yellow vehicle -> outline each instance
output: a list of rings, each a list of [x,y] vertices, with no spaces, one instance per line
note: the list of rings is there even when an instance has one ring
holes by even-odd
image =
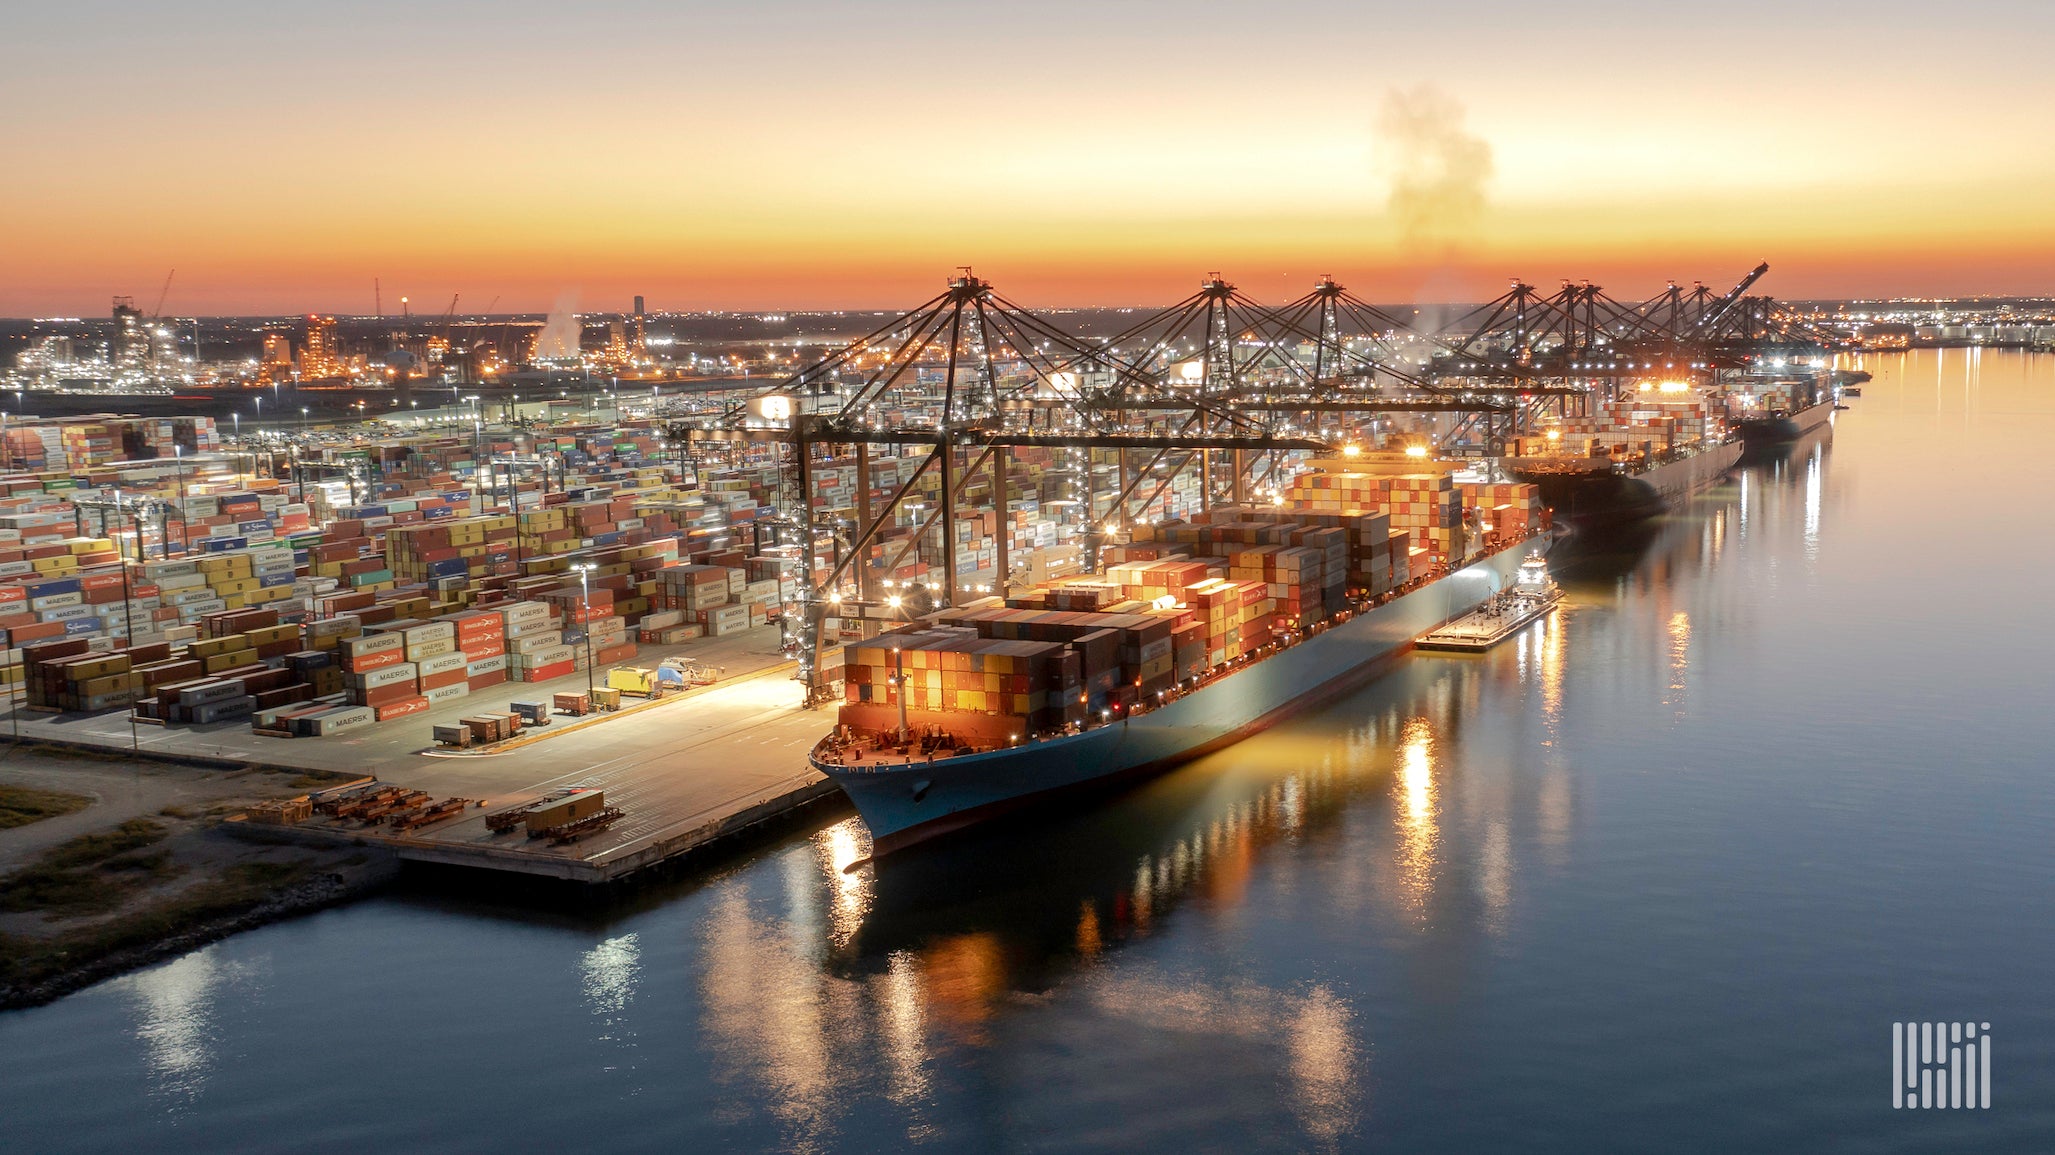
[[[657,693],[659,684],[657,671],[653,668],[623,666],[613,668],[607,673],[606,686],[625,694],[641,696],[651,696]]]

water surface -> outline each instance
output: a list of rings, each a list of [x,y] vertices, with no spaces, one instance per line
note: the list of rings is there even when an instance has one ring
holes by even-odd
[[[13,1150],[937,1150],[2045,1150],[2055,1130],[2055,920],[2050,919],[2055,575],[2055,358],[1950,351],[1871,360],[1877,378],[1831,432],[1699,499],[1634,551],[1570,560],[1568,607],[1489,656],[1416,657],[1359,694],[1090,810],[845,873],[867,850],[860,821],[844,818],[612,911],[545,914],[421,894],[388,897],[249,933],[41,1009],[0,1016],[0,1132]],[[1992,1111],[1912,1113],[1890,1109],[1888,1026],[1896,1019],[1990,1021],[1997,1048]]]

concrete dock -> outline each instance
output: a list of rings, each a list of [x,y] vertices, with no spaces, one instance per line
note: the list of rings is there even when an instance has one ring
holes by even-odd
[[[806,753],[835,723],[834,711],[802,709],[802,691],[777,649],[777,631],[768,629],[694,648],[693,656],[728,668],[724,681],[612,714],[558,719],[509,742],[478,751],[438,751],[429,740],[431,724],[584,685],[584,674],[555,683],[511,684],[440,710],[327,738],[279,739],[252,734],[246,723],[135,728],[135,752],[144,757],[364,773],[396,786],[487,802],[449,821],[398,835],[386,827],[320,818],[297,826],[263,828],[296,840],[364,842],[390,847],[403,858],[591,882],[611,881],[836,793],[833,785],[806,765]],[[485,815],[524,804],[555,788],[574,785],[599,787],[626,816],[606,831],[560,848],[518,832],[494,835],[485,827]],[[125,710],[89,715],[24,713],[0,724],[0,737],[19,725],[21,739],[131,754],[131,726]]]

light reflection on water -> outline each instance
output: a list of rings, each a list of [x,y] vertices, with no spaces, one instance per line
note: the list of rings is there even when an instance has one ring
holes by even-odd
[[[603,940],[585,953],[580,960],[581,990],[599,1029],[596,1039],[617,1045],[624,1051],[632,1051],[637,1045],[636,1033],[628,1013],[641,972],[638,934],[631,933]]]
[[[914,1115],[904,1135],[911,1142],[929,1135],[937,1056],[1004,1048],[1013,1015],[1053,999],[1081,998],[1105,1030],[1163,1032],[1186,1038],[1225,1077],[1272,1086],[1303,1142],[1329,1147],[1357,1126],[1368,1080],[1352,1002],[1341,990],[1303,975],[1281,985],[1165,973],[1146,963],[1098,968],[1107,952],[1133,946],[1187,908],[1231,915],[1266,860],[1302,838],[1333,840],[1353,803],[1388,790],[1401,836],[1365,879],[1365,896],[1396,879],[1413,914],[1425,918],[1439,871],[1434,721],[1423,709],[1446,715],[1478,671],[1458,664],[1429,681],[1410,707],[1395,700],[1357,725],[1278,735],[1252,772],[1232,760],[1213,759],[1210,774],[1144,788],[1145,805],[1188,818],[1137,824],[1114,808],[1083,816],[1052,841],[1045,826],[1008,827],[974,851],[906,856],[848,870],[869,851],[860,819],[844,819],[814,835],[805,858],[787,857],[774,905],[744,886],[725,889],[709,903],[700,955],[702,1031],[719,1079],[780,1120],[780,1141],[798,1151],[833,1146],[838,1105],[873,1088]],[[1502,919],[1513,891],[1503,822],[1479,873]]]
[[[199,1100],[219,1060],[220,1035],[217,1017],[223,989],[248,973],[246,967],[224,962],[219,948],[207,947],[165,965],[118,979],[112,985],[132,998],[136,1014],[134,1037],[143,1044],[153,1097],[161,1102],[174,1115]]]
[[[1394,785],[1399,804],[1395,812],[1401,843],[1399,876],[1404,893],[1404,901],[1417,917],[1425,916],[1435,873],[1436,831],[1435,819],[1436,791],[1433,775],[1432,730],[1426,717],[1408,719],[1398,754],[1398,770]]]
[[[289,1134],[307,1149],[523,1146],[798,1150],[1357,1150],[1807,1149],[1825,1135],[1868,1149],[1909,1141],[1878,1100],[1882,1023],[1975,1008],[2021,1040],[2006,1113],[1921,1124],[1954,1149],[2032,1150],[2055,1126],[2055,1084],[2033,1060],[2055,1028],[2040,991],[2055,952],[2047,920],[2021,919],[2021,899],[2055,871],[2044,831],[2055,812],[2042,762],[2055,737],[2029,688],[2048,685],[2055,622],[2029,578],[2055,569],[2040,537],[1961,598],[1906,598],[1908,571],[1931,589],[1950,551],[1907,531],[1980,510],[1905,477],[1904,459],[1977,460],[1994,437],[2055,438],[2055,360],[2006,360],[2043,392],[2004,392],[2021,419],[1952,413],[2001,394],[1988,357],[1955,389],[1956,358],[1908,357],[1824,438],[1737,478],[1618,551],[1562,557],[1565,604],[1505,647],[1484,656],[1417,657],[1355,696],[1115,798],[862,867],[868,835],[849,817],[590,922],[517,915],[428,922],[410,901],[376,902],[256,933],[33,1014],[0,1021],[0,1112],[45,1148],[226,1150]],[[383,1020],[331,1015],[316,1049],[301,1013],[359,974],[447,1013],[443,1028],[399,1047]],[[336,1124],[292,1094],[303,1085],[358,1088],[381,1067],[418,1097]],[[350,945],[398,922],[450,955],[408,969]],[[2026,636],[1966,640],[1991,601],[2014,607]],[[177,1102],[178,1131],[80,1103]],[[2023,455],[2019,485],[2055,492],[2055,465]],[[543,1094],[591,1106],[572,1120],[530,1118]],[[256,958],[277,959],[263,985],[227,979]],[[1935,446],[1930,400],[1966,438]],[[507,980],[465,1002],[481,975]],[[63,1055],[42,1072],[22,1055]]]

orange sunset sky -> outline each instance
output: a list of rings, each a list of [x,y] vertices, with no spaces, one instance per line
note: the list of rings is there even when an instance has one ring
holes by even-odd
[[[100,314],[114,292],[149,300],[176,267],[167,313],[371,311],[373,278],[420,310],[541,310],[570,294],[586,309],[620,309],[639,291],[658,309],[905,306],[932,293],[954,265],[969,264],[1027,304],[1153,304],[1184,295],[1205,271],[1219,269],[1259,299],[1284,300],[1331,271],[1364,296],[1396,301],[1488,297],[1517,275],[1539,285],[1590,277],[1625,298],[1648,294],[1668,278],[1728,283],[1760,258],[1774,265],[1764,289],[1784,297],[2055,292],[2055,5],[1973,0],[1935,7],[1892,0],[1674,5],[1318,2],[878,3],[256,3],[86,3],[14,9],[0,90],[9,135],[0,198],[0,315]]]

